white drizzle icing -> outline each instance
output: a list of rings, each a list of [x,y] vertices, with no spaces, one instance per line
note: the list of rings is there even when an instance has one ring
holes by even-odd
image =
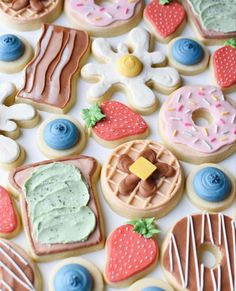
[[[1,240],[0,239],[0,244],[4,246],[14,254],[24,265],[28,265],[28,262],[17,252],[11,247],[3,241]]]
[[[8,289],[6,290],[13,291],[14,291],[4,280],[0,278],[0,283],[6,288]],[[0,289],[1,291],[3,290],[1,289]]]

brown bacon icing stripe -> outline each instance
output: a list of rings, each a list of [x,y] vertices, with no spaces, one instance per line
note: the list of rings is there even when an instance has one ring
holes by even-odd
[[[189,290],[201,291],[205,290],[210,291],[218,291],[222,290],[232,291],[236,291],[236,221],[231,218],[220,213],[216,214],[203,213],[191,216],[185,217],[175,224],[171,231],[168,235],[164,242],[162,261],[163,266],[166,272],[168,272],[168,277],[175,281],[175,288],[178,283],[178,290]],[[222,255],[219,263],[215,268],[207,268],[200,262],[198,253],[199,249],[202,244],[211,244],[217,247]]]
[[[7,291],[18,291],[39,290],[36,284],[37,279],[33,268],[31,263],[25,258],[27,257],[23,252],[18,250],[19,247],[16,248],[14,244],[6,240],[0,239],[0,290]]]
[[[39,109],[49,111],[54,111],[60,113],[64,113],[68,111],[73,104],[74,98],[75,84],[73,84],[75,80],[76,74],[79,70],[82,64],[90,45],[88,33],[55,25],[44,24],[42,26],[42,33],[37,46],[35,57],[28,65],[25,70],[25,79],[23,88],[19,92],[17,96],[17,100],[31,103]]]

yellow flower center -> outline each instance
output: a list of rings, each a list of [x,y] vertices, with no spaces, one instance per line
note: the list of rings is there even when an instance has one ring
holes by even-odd
[[[136,56],[132,55],[125,55],[121,57],[118,60],[116,66],[119,73],[124,76],[127,77],[134,77],[138,75],[139,75],[142,70],[143,66],[139,59]]]

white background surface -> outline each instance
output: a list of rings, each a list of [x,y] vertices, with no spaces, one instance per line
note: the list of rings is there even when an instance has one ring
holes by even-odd
[[[167,230],[179,219],[184,215],[195,213],[199,210],[191,204],[184,193],[183,198],[174,210],[164,217],[156,221],[161,232],[158,236],[159,246]],[[21,137],[17,141],[26,149],[27,157],[25,164],[40,161],[46,159],[40,152],[37,147],[36,140],[36,134],[38,127],[31,129],[23,129]],[[98,191],[105,223],[106,236],[115,228],[127,221],[127,219],[119,216],[111,210],[104,200],[99,183],[98,185]],[[80,114],[80,110],[89,106],[85,98],[85,94],[90,85],[79,78],[77,84],[77,101],[73,108],[68,113],[81,121]],[[86,155],[90,155],[94,157],[102,164],[111,151],[102,147],[90,138],[85,149],[82,153]],[[206,71],[196,76],[188,77],[183,77],[183,85],[203,85],[212,84],[211,72],[208,68]],[[1,23],[0,26],[0,34],[11,33],[15,33],[24,36],[34,48],[40,35],[40,30],[29,32],[17,32],[8,28]],[[155,113],[144,117],[150,128],[151,132],[149,138],[157,141],[161,141],[157,129],[157,124],[159,109]],[[96,252],[81,256],[95,263],[103,271],[105,254],[104,249]],[[42,275],[44,286],[43,291],[48,290],[48,280],[52,267],[58,262],[51,262],[49,263],[39,264]],[[0,81],[13,81],[18,88],[21,86],[23,74],[21,71],[20,73],[8,75],[0,73]],[[229,170],[236,178],[236,154],[220,163],[220,164]],[[23,230],[20,235],[12,240],[17,243],[27,250],[27,246]],[[159,262],[154,271],[148,276],[156,278],[164,279]],[[71,26],[63,13],[54,23],[66,26]],[[234,204],[228,209],[224,211],[224,213],[235,217],[236,213],[236,203],[234,200]],[[0,171],[0,184],[5,185],[7,181],[8,172]],[[112,44],[116,45],[121,41],[125,40],[126,35],[121,36],[109,39]],[[195,37],[191,28],[187,25],[181,35]],[[124,94],[116,93],[112,98],[127,104]],[[167,46],[155,42],[155,50],[160,50],[165,53],[167,52]],[[187,175],[194,165],[181,162]],[[166,97],[157,93],[157,96],[160,102],[160,107]],[[40,111],[40,115],[43,120],[51,114]],[[236,94],[229,94],[236,102]],[[106,286],[104,290],[116,290]],[[212,53],[216,47],[209,47]],[[146,26],[141,21],[140,26]],[[90,57],[89,62],[93,59]],[[128,290],[124,288],[121,290]]]

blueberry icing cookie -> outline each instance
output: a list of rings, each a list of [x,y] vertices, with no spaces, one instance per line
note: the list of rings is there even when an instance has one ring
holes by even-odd
[[[185,86],[172,93],[166,102],[162,106],[159,117],[159,130],[164,143],[181,159],[193,163],[200,164],[206,162],[217,162],[223,160],[234,152],[236,146],[235,142],[236,132],[235,128],[236,120],[236,111],[230,100],[226,98],[220,89],[217,87],[209,86]],[[207,125],[199,125],[199,119],[204,119]]]
[[[90,0],[65,0],[65,10],[66,14],[73,25],[76,28],[87,31],[90,35],[97,36],[109,37],[125,33],[138,24],[142,17],[143,5],[143,0],[121,0],[114,2],[108,2],[99,3],[98,1]]]
[[[95,184],[98,178],[99,170],[99,166],[95,159],[85,156],[78,156],[46,161],[17,168],[10,173],[9,180],[10,185],[15,194],[20,196],[22,218],[31,254],[36,261],[44,261],[71,256],[93,251],[102,248],[103,244],[103,230],[102,217],[95,189]]]
[[[43,122],[40,126],[38,130],[37,137],[37,143],[39,148],[47,157],[51,158],[55,158],[64,156],[68,156],[80,153],[83,149],[85,145],[87,140],[87,136],[85,131],[82,125],[74,118],[70,116],[66,115],[54,115]]]
[[[58,263],[50,276],[49,291],[72,291],[70,290],[77,291],[103,291],[104,289],[103,279],[101,274],[97,267],[92,263],[87,260],[80,258],[72,258],[61,261],[59,264]]]
[[[6,34],[1,36],[0,37],[0,72],[5,73],[15,73],[21,71],[29,61],[30,61],[33,56],[33,50],[29,43],[22,37],[11,34]]]
[[[157,279],[151,278],[145,278],[137,281],[129,287],[128,291],[174,291],[174,290],[170,285],[163,281]]]
[[[87,93],[88,101],[93,103],[105,101],[106,99],[111,97],[115,89],[124,90],[127,96],[130,106],[135,110],[144,114],[148,114],[156,110],[157,104],[157,100],[153,91],[149,86],[150,85],[158,91],[167,94],[179,87],[181,81],[178,73],[174,68],[166,67],[154,67],[154,65],[159,66],[164,64],[166,60],[164,54],[158,51],[153,52],[149,52],[149,45],[150,37],[148,32],[141,28],[135,28],[129,32],[127,43],[120,43],[117,48],[117,52],[114,51],[109,43],[105,39],[99,38],[94,40],[92,44],[92,52],[98,59],[99,63],[90,63],[84,66],[81,71],[81,75],[86,79],[98,83],[90,87]],[[129,53],[129,48],[132,48],[132,53]]]
[[[198,74],[206,69],[208,65],[209,59],[209,53],[206,47],[195,39],[183,37],[179,37],[171,41],[168,45],[168,58],[170,65],[176,68],[181,74],[188,75],[193,75]]]
[[[203,164],[193,169],[189,175],[187,179],[186,186],[186,190],[189,198],[195,205],[201,209],[211,211],[220,211],[230,206],[235,198],[236,192],[236,186],[234,177],[230,174],[227,170],[220,166],[215,164]]]
[[[7,169],[13,168],[23,162],[25,157],[24,149],[14,140],[18,138],[20,134],[19,126],[22,127],[29,128],[34,126],[37,124],[39,117],[37,113],[34,108],[30,105],[26,104],[14,104],[15,87],[12,83],[8,82],[0,83],[0,143],[0,167]]]

